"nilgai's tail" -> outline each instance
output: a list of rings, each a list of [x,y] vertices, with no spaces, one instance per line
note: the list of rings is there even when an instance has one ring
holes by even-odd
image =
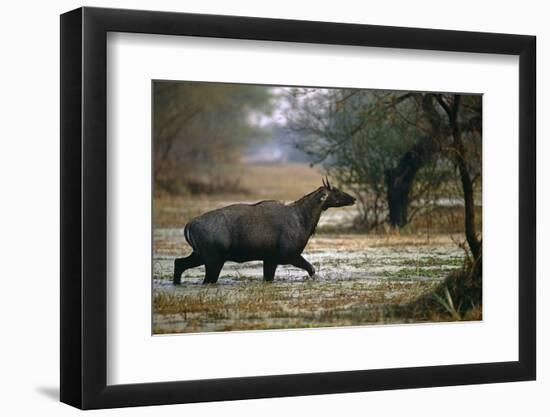
[[[191,222],[190,222],[185,225],[184,230],[184,236],[188,244],[192,247],[194,251],[198,253],[199,252],[198,247],[195,242],[191,233]]]

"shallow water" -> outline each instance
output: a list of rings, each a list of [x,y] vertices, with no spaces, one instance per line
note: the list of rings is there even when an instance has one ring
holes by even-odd
[[[157,228],[154,233],[153,282],[153,296],[154,300],[153,333],[203,332],[209,331],[357,325],[382,320],[368,314],[369,307],[374,305],[399,304],[411,301],[441,281],[454,269],[462,267],[463,252],[450,236],[420,237],[410,236],[316,235],[311,238],[303,254],[317,271],[315,279],[309,278],[306,272],[291,266],[278,266],[274,283],[263,283],[262,278],[262,262],[251,262],[240,264],[229,262],[225,264],[217,284],[203,286],[204,266],[184,271],[180,287],[171,284],[174,258],[188,255],[190,250],[183,237],[182,230],[177,228]]]

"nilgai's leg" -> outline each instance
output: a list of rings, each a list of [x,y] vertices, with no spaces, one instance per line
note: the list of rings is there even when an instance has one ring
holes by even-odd
[[[188,269],[196,267],[204,264],[203,260],[197,253],[193,252],[188,257],[175,259],[174,264],[174,270],[173,281],[174,285],[179,285],[181,282],[181,276],[184,271]]]
[[[263,265],[263,275],[264,281],[270,282],[274,280],[275,272],[277,267],[277,263],[275,262],[264,260]]]
[[[291,265],[307,271],[310,277],[313,277],[315,274],[315,270],[314,268],[303,256],[299,255],[298,257],[291,262]]]
[[[219,277],[219,275],[224,264],[224,261],[214,261],[210,260],[205,263],[206,274],[204,279],[203,284],[216,283]]]

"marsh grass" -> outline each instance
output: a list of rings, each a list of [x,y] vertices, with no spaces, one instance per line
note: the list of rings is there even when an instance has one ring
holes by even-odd
[[[428,309],[415,307],[415,301],[431,293],[438,287],[438,283],[394,281],[374,284],[354,283],[345,286],[322,283],[307,284],[301,289],[289,289],[288,285],[266,284],[261,283],[236,289],[231,292],[188,295],[159,292],[154,295],[155,318],[154,323],[154,333],[221,331],[233,330],[338,327],[358,325],[448,321],[468,319],[468,317],[432,308]]]
[[[445,280],[445,276],[460,269],[460,250],[453,246],[451,240],[438,237],[440,244],[428,245],[420,238],[412,247],[411,236],[404,238],[409,242],[409,246],[377,246],[376,243],[385,238],[335,236],[313,238],[311,258],[319,259],[319,279],[309,279],[297,269],[282,268],[273,284],[261,281],[261,268],[252,266],[245,268],[237,264],[227,265],[218,284],[201,286],[203,270],[191,270],[184,276],[181,287],[170,286],[170,269],[156,276],[153,300],[153,330],[154,334],[223,331],[229,330],[337,327],[372,324],[460,320],[466,317],[451,314],[432,299],[426,308],[414,307],[414,303],[436,290]],[[336,245],[342,245],[342,253],[333,251]],[[368,276],[360,272],[367,270],[374,273]],[[340,258],[344,252],[348,259]]]
[[[462,268],[453,271],[440,283],[411,302],[398,305],[389,306],[385,309],[384,314],[394,316],[399,316],[411,321],[474,321],[483,319],[481,277],[476,275],[473,266],[466,261]]]

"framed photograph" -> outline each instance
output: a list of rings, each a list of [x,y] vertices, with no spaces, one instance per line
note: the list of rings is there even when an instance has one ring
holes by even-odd
[[[83,409],[198,402],[531,380],[536,378],[536,344],[535,37],[531,36],[84,7],[61,15],[61,401]]]

